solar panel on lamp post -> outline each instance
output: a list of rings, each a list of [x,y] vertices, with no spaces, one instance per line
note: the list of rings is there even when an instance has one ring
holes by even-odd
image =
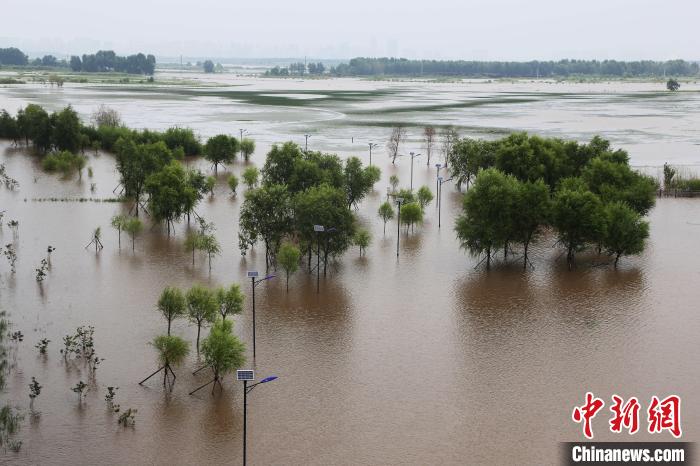
[[[276,380],[278,376],[269,376],[263,379],[259,382],[249,386],[246,384],[250,381],[254,381],[254,370],[245,369],[243,370],[237,370],[237,380],[243,381],[244,391],[244,416],[243,439],[243,465],[245,466],[247,462],[247,396],[256,386]]]
[[[251,278],[252,290],[252,299],[253,321],[253,346],[254,360],[256,356],[256,318],[255,295],[255,289],[257,285],[263,282],[275,277],[275,275],[268,275],[264,278],[258,279],[259,273],[258,271],[248,271],[247,274],[248,278]]]

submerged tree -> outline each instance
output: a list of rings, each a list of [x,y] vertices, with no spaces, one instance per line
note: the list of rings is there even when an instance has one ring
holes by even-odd
[[[427,186],[422,186],[417,192],[417,198],[418,202],[423,210],[434,198],[433,194]]]
[[[669,91],[676,91],[680,89],[680,85],[678,81],[672,78],[667,81],[666,86]]]
[[[625,204],[621,202],[615,202],[605,206],[606,227],[603,244],[608,253],[615,256],[614,266],[616,267],[621,256],[641,253],[644,248],[644,244],[649,235],[649,224],[642,219],[641,215]]]
[[[239,248],[244,256],[249,247],[253,246],[260,238],[265,244],[266,271],[274,261],[276,252],[283,238],[292,231],[293,223],[293,213],[291,200],[286,185],[263,185],[263,187],[247,191],[245,195],[246,198],[241,208],[239,220]],[[343,208],[347,210],[343,195]]]
[[[189,320],[197,325],[197,333],[196,346],[198,352],[199,350],[200,335],[202,326],[209,322],[210,323],[215,321],[218,305],[216,296],[211,290],[200,285],[194,285],[187,291],[186,296]]]
[[[511,233],[511,218],[512,206],[516,191],[516,180],[494,169],[488,169],[481,172],[463,199],[463,213],[457,219],[455,229],[462,246],[475,256],[485,254],[486,268],[490,268],[493,251],[505,245]]]
[[[221,381],[226,374],[242,366],[245,362],[245,345],[232,333],[233,321],[229,321],[219,320],[212,326],[209,336],[202,341],[202,353],[204,357],[206,365],[212,369],[214,376],[212,380],[190,392],[190,395],[207,386],[213,384],[212,391],[212,395],[217,383],[222,391],[223,389]]]
[[[160,313],[166,318],[168,324],[167,329],[167,335],[170,335],[172,321],[185,316],[187,309],[187,302],[185,296],[180,289],[173,287],[166,287],[162,292],[158,301],[157,308]]]
[[[112,227],[118,231],[118,238],[119,250],[121,246],[121,233],[125,228],[125,226],[128,220],[128,217],[120,214],[121,215],[116,215],[112,217],[111,222]]]
[[[286,242],[281,245],[277,255],[278,264],[282,267],[285,272],[286,278],[286,289],[288,292],[289,284],[289,277],[298,270],[301,253],[298,247],[292,243]]]
[[[142,384],[161,371],[164,371],[163,386],[166,386],[168,379],[168,372],[172,375],[174,384],[176,376],[172,369],[172,365],[176,366],[182,363],[189,353],[189,343],[180,337],[168,335],[160,335],[155,338],[152,343],[158,352],[158,358],[160,366],[157,370],[139,383]]]
[[[399,149],[401,144],[406,137],[406,130],[402,125],[398,125],[393,128],[386,147],[393,164],[395,164],[395,160],[399,155]]]
[[[423,222],[423,210],[420,205],[416,202],[410,202],[401,206],[400,216],[401,218],[401,223],[405,224],[407,228],[407,232],[414,227],[415,224],[419,224]]]
[[[132,217],[126,221],[123,227],[126,232],[128,233],[131,238],[132,244],[132,252],[135,251],[135,238],[143,229],[143,223],[137,217]]]
[[[394,211],[390,202],[386,201],[380,205],[378,210],[378,214],[383,221],[384,227],[384,234],[386,234],[386,223],[394,217]]]
[[[243,309],[243,305],[244,297],[238,284],[232,284],[228,289],[221,287],[217,289],[216,294],[218,305],[218,311],[222,318],[222,320],[226,320],[226,317],[230,315],[237,315],[241,313]]]
[[[559,240],[567,250],[567,261],[570,270],[573,266],[575,253],[582,250],[588,242],[596,242],[604,237],[605,224],[601,201],[594,193],[581,189],[571,189],[567,187],[558,191],[554,197],[552,212],[552,222],[558,232]]]
[[[549,189],[541,179],[536,182],[531,182],[519,183],[517,187],[517,193],[511,210],[512,234],[514,239],[522,244],[524,249],[523,256],[523,269],[525,269],[529,261],[528,255],[529,247],[531,243],[548,223],[550,218],[551,206],[549,194]]]
[[[436,132],[434,126],[424,126],[423,137],[425,147],[427,159],[427,165],[430,166],[430,160],[433,150],[435,144],[435,140]]]
[[[374,185],[381,178],[381,172],[377,166],[362,167],[362,163],[358,157],[351,157],[346,160],[344,173],[345,175],[345,186],[349,208],[359,203],[372,189]]]
[[[363,250],[366,255],[366,249],[369,245],[371,241],[371,234],[367,229],[363,228],[359,228],[355,233],[353,240],[354,244],[359,247],[360,256],[364,255],[363,254]]]
[[[237,196],[237,188],[239,183],[239,179],[233,174],[231,174],[228,179],[227,181],[228,185],[232,192],[233,196]]]
[[[206,253],[208,257],[208,263],[210,272],[211,270],[211,261],[213,256],[220,254],[221,250],[220,245],[214,234],[206,234],[201,236],[201,249]]]
[[[204,147],[205,158],[214,165],[215,173],[218,173],[218,165],[224,165],[233,162],[235,159],[235,155],[239,148],[239,144],[238,140],[223,134],[221,134],[208,139]]]
[[[391,175],[389,178],[389,182],[392,188],[392,192],[395,192],[398,186],[399,182],[399,180],[398,176],[394,175]]]
[[[244,138],[240,143],[240,150],[245,161],[247,162],[250,160],[250,156],[254,153],[255,149],[255,141],[248,138]]]
[[[244,183],[249,190],[254,188],[257,186],[259,178],[259,170],[253,166],[249,166],[243,172],[242,176]]]

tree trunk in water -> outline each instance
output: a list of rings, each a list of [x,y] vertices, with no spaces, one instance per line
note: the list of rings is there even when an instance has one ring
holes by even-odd
[[[619,252],[616,256],[616,258],[614,263],[614,267],[617,268],[618,262],[621,254]]]
[[[572,270],[573,260],[573,246],[571,245],[569,245],[567,254],[567,258],[568,266],[569,270]]]
[[[197,352],[199,352],[200,330],[201,332],[201,322],[198,322],[198,329],[197,333],[196,344]]]
[[[289,272],[287,272],[286,275],[286,291],[288,292],[289,287],[288,283],[289,285]]]
[[[523,270],[526,270],[527,266],[528,255],[529,239],[525,242],[524,247],[524,253]]]
[[[169,317],[168,322],[168,324],[167,335],[170,336],[171,330],[171,320]]]
[[[119,228],[118,231],[118,244],[119,250],[121,247],[121,228]]]
[[[487,248],[487,270],[490,270],[491,260],[491,255],[490,253],[491,249],[489,248]]]

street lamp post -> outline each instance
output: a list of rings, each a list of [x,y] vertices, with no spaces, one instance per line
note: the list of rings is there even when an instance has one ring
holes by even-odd
[[[258,271],[247,271],[247,277],[251,278],[252,290],[252,298],[253,320],[253,346],[254,360],[256,356],[256,318],[255,295],[255,290],[256,286],[265,281],[271,279],[275,277],[275,275],[269,275],[263,278],[258,279],[259,273]]]
[[[304,134],[305,140],[305,152],[308,152],[308,139],[312,136],[309,134]]]
[[[378,146],[378,144],[376,143],[370,143],[372,142],[368,143],[369,149],[369,165],[372,166],[372,150],[373,148]]]
[[[241,160],[243,157],[243,152],[242,143],[244,134],[248,132],[246,131],[248,130],[240,128],[242,129],[239,129],[240,135],[239,144],[240,150],[240,154]]]
[[[437,170],[436,177],[436,195],[437,195],[439,190],[439,186],[440,170],[442,166],[440,163],[436,163],[435,166]]]
[[[422,154],[414,154],[414,152],[410,152],[411,162],[411,168],[410,187],[411,192],[413,189],[413,160],[421,155]]]
[[[248,387],[247,383],[254,380],[254,370],[237,370],[237,380],[243,381],[244,393],[244,415],[243,438],[243,465],[247,465],[247,395],[258,385],[276,380],[278,376],[270,376],[265,378],[259,382]]]
[[[439,188],[438,191],[438,211],[439,217],[438,215],[439,221],[438,226],[439,230],[441,226],[441,198],[442,186],[443,184],[452,180],[452,178],[446,179],[448,180],[443,180],[443,177],[438,177]]]
[[[396,202],[398,206],[397,228],[397,257],[399,257],[399,253],[400,233],[400,221],[401,209],[401,205],[404,200],[402,197],[396,197]]]

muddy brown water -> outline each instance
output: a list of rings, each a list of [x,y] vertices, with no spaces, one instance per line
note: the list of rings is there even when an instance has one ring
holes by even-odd
[[[383,179],[356,212],[360,223],[370,228],[374,238],[365,258],[353,247],[321,277],[321,292],[317,295],[315,278],[302,269],[292,277],[288,294],[281,276],[257,287],[257,361],[252,361],[249,269],[265,269],[262,248],[244,257],[238,252],[236,230],[242,196],[231,198],[222,172],[213,198],[202,200],[197,212],[215,223],[223,254],[213,259],[210,273],[204,256],[197,256],[194,268],[182,245],[187,227],[181,223],[169,239],[162,227],[148,225],[132,253],[129,240],[123,235],[121,251],[108,219],[129,207],[116,203],[39,201],[44,198],[109,197],[118,180],[112,155],[89,156],[95,176],[67,179],[44,173],[34,158],[1,142],[0,161],[21,184],[19,191],[0,190],[0,210],[7,210],[4,220],[19,219],[17,236],[5,225],[0,232],[2,245],[14,240],[18,251],[17,274],[11,275],[4,257],[0,258],[0,304],[26,339],[12,348],[13,369],[1,398],[28,411],[28,384],[34,375],[45,388],[34,404],[41,417],[23,422],[21,453],[0,456],[0,461],[15,464],[241,464],[242,444],[242,385],[227,376],[222,393],[187,393],[207,380],[207,374],[191,375],[199,365],[195,352],[176,371],[178,378],[171,393],[155,379],[141,387],[136,383],[158,367],[149,341],[167,328],[153,308],[163,286],[241,284],[247,296],[245,313],[235,318],[235,331],[248,346],[249,363],[259,378],[276,374],[280,379],[255,389],[249,397],[248,450],[250,464],[557,464],[559,442],[582,440],[581,427],[571,421],[571,410],[589,390],[609,402],[610,395],[637,396],[645,406],[651,396],[676,393],[683,398],[682,423],[685,440],[697,441],[700,424],[698,341],[700,331],[697,245],[700,232],[700,204],[697,199],[660,199],[650,215],[651,236],[644,254],[622,259],[618,270],[597,265],[601,258],[581,255],[577,268],[569,273],[553,238],[544,238],[534,250],[534,269],[523,273],[519,264],[498,264],[493,270],[473,269],[478,260],[461,251],[452,229],[462,196],[449,184],[443,190],[442,227],[438,229],[435,203],[427,207],[425,223],[412,234],[401,233],[400,257],[396,259],[396,222],[388,223],[386,237],[375,210],[385,197],[386,179],[396,172],[407,187],[410,165],[403,159],[394,168],[383,155],[374,161],[383,169]],[[66,364],[59,353],[62,337],[82,324],[94,325],[97,352],[104,359],[82,405],[70,389],[79,379],[89,380],[82,365]],[[116,403],[138,409],[135,428],[121,428],[103,398],[109,385],[119,386]],[[607,432],[608,407],[593,423],[597,440],[630,440],[629,436]],[[33,276],[49,244],[56,247],[47,279],[39,286]],[[435,169],[416,162],[414,186],[435,186]],[[95,226],[102,226],[105,249],[99,253],[84,249]],[[194,343],[197,328],[179,320],[172,331]],[[40,357],[34,346],[44,336],[51,340],[47,357]],[[634,440],[670,440],[670,435],[637,433]],[[240,172],[245,165],[236,162],[228,171]]]

